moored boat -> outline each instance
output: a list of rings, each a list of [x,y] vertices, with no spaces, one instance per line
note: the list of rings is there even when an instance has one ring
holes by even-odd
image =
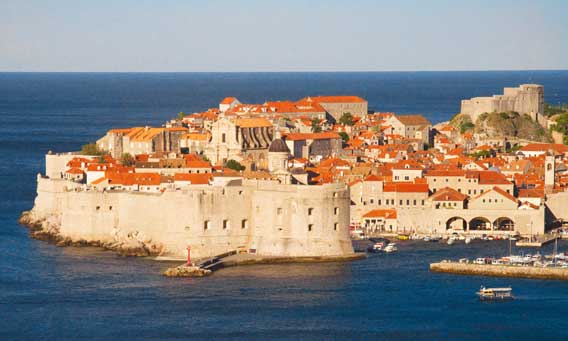
[[[384,248],[384,252],[388,253],[392,253],[398,251],[398,249],[395,243],[390,243]]]

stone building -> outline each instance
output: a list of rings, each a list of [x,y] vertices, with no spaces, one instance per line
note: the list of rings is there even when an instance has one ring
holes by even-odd
[[[349,113],[356,117],[366,117],[368,113],[368,102],[363,98],[356,96],[316,96],[314,97],[305,97],[296,103],[300,105],[308,105],[313,103],[317,103],[322,106],[325,110],[333,119],[338,120],[345,113]]]
[[[274,130],[271,122],[263,118],[245,118],[231,119],[223,117],[216,121],[211,128],[211,138],[206,147],[204,153],[211,162],[215,164],[222,164],[231,159],[235,160],[240,162],[247,159],[257,164],[259,168],[266,168],[266,160],[268,148],[273,139]]]
[[[477,97],[461,101],[461,114],[465,114],[470,116],[474,123],[482,113],[503,112],[515,111],[521,114],[529,114],[533,120],[537,121],[542,125],[546,127],[546,117],[543,116],[544,112],[544,86],[536,84],[523,84],[516,88],[504,88],[504,95],[494,95],[491,97]]]
[[[385,125],[388,125],[392,127],[391,134],[396,134],[408,139],[415,139],[420,142],[421,146],[424,144],[432,144],[431,133],[432,125],[423,115],[393,115],[386,119]],[[419,148],[420,151],[423,148]]]
[[[331,156],[338,155],[342,149],[342,139],[340,135],[334,132],[323,132],[321,133],[289,133],[284,137],[286,144],[294,157],[308,159],[313,162],[318,162],[323,159]]]
[[[106,135],[96,142],[99,149],[109,152],[113,158],[119,158],[124,153],[128,153],[132,155],[157,153],[162,152],[180,152],[180,141],[183,135],[187,134],[187,129],[183,127],[160,128],[150,127],[133,127],[135,128],[117,129],[109,130]]]

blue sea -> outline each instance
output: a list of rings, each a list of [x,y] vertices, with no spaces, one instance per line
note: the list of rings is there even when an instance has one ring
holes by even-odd
[[[250,103],[281,99],[295,100],[310,95],[358,95],[368,99],[370,109],[400,113],[421,113],[435,123],[446,120],[459,111],[460,99],[501,93],[503,87],[529,83],[544,84],[546,102],[555,104],[568,102],[568,71],[528,71],[524,72],[414,72],[344,73],[0,73],[0,314],[0,339],[149,339],[182,338],[214,339],[229,338],[264,339],[495,339],[499,340],[568,339],[568,283],[559,281],[489,278],[433,274],[428,271],[428,263],[442,259],[507,254],[508,242],[475,242],[468,246],[431,243],[401,242],[398,254],[372,256],[365,260],[347,263],[263,265],[222,269],[210,277],[198,279],[173,279],[162,277],[159,273],[169,265],[139,258],[124,258],[96,248],[62,248],[29,238],[27,231],[16,223],[20,212],[33,207],[36,174],[44,170],[44,154],[48,151],[78,150],[82,144],[94,141],[111,128],[151,124],[158,125],[180,112],[191,113],[215,106],[224,97],[233,96]],[[505,303],[480,303],[473,294],[482,285],[493,286],[511,285],[518,299]],[[568,243],[559,243],[560,251],[568,251]]]

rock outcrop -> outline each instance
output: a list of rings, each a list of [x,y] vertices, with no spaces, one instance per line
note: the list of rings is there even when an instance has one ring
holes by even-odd
[[[163,274],[164,276],[171,277],[202,277],[210,275],[212,272],[211,270],[203,269],[196,266],[192,266],[182,265],[177,267],[172,268],[168,268]]]
[[[90,240],[80,239],[76,240],[61,235],[60,230],[60,222],[55,215],[38,219],[34,216],[33,211],[24,211],[21,215],[18,221],[21,225],[28,227],[30,235],[33,238],[50,242],[60,247],[67,246],[88,246],[101,247],[105,249],[114,251],[123,256],[138,256],[142,257],[149,256],[160,256],[163,252],[163,245],[155,243],[149,238],[145,237],[143,233],[139,232],[134,232],[126,234],[117,229],[113,230],[112,241],[108,242],[104,242],[96,240]]]

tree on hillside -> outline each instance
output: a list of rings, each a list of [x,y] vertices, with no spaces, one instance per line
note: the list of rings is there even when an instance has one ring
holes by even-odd
[[[129,153],[123,153],[120,158],[120,161],[122,165],[127,166],[131,166],[135,164],[135,158]]]
[[[178,115],[178,120],[181,120],[179,121],[183,120],[184,116],[185,118],[185,113],[183,112],[179,112]]]
[[[347,142],[349,139],[349,135],[345,132],[340,132],[337,134],[339,134],[344,142]]]
[[[245,169],[245,166],[244,166],[237,161],[233,159],[231,159],[226,162],[225,167],[236,171],[241,171]]]
[[[81,150],[81,154],[84,155],[98,156],[99,155],[105,155],[108,153],[98,148],[99,147],[94,143],[90,143],[82,146]]]
[[[346,126],[353,126],[354,124],[354,122],[352,114],[348,112],[344,113],[343,113],[339,120],[339,123]]]
[[[318,133],[322,131],[322,128],[320,123],[320,119],[317,118],[313,118],[311,122],[311,128],[312,132],[317,133]]]

